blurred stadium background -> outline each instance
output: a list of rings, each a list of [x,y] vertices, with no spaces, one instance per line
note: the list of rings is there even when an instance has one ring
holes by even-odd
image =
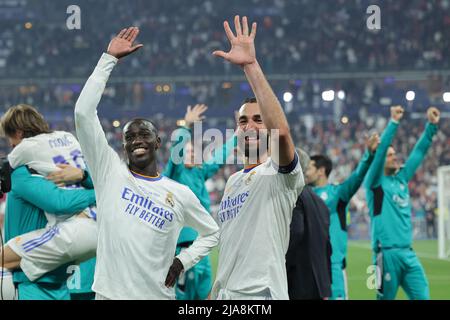
[[[258,22],[257,54],[288,116],[296,144],[311,154],[327,153],[334,162],[333,181],[338,182],[347,177],[362,155],[365,135],[374,130],[381,131],[386,124],[390,105],[401,104],[406,108],[406,120],[402,124],[394,142],[401,155],[407,155],[424,128],[426,120],[425,111],[431,104],[441,109],[442,115],[440,129],[429,154],[411,184],[415,245],[431,283],[431,297],[435,299],[450,299],[450,262],[437,259],[437,167],[450,164],[450,0],[350,0],[320,1],[306,0],[188,1],[166,0],[162,1],[14,0],[0,0],[0,113],[17,103],[26,103],[36,106],[50,122],[53,129],[74,131],[73,114],[74,105],[83,85],[112,36],[124,26],[133,25],[140,27],[139,41],[145,45],[139,53],[124,60],[114,72],[99,108],[108,139],[117,150],[121,150],[121,126],[130,118],[142,116],[154,119],[162,130],[164,147],[159,158],[161,166],[167,161],[171,133],[189,105],[204,103],[209,106],[204,127],[234,128],[234,112],[245,97],[252,96],[251,89],[238,69],[210,55],[215,48],[228,48],[221,22],[238,13]],[[369,221],[363,189],[353,199],[348,216],[350,244],[348,264],[350,299],[374,299],[374,292],[365,288],[367,266],[372,263],[368,247]],[[213,211],[221,196],[227,177],[239,168],[228,166],[208,182]],[[371,3],[381,7],[381,30],[370,31],[366,27],[366,9]],[[81,30],[67,30],[67,6],[75,4],[81,8]],[[0,140],[0,155],[5,156],[10,150],[6,140]]]

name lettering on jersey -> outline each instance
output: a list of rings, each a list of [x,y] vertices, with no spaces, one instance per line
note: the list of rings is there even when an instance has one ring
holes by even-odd
[[[66,135],[62,138],[51,139],[47,142],[49,142],[49,146],[52,148],[67,147],[73,145],[73,142],[69,135]]]
[[[236,196],[232,198],[228,197],[222,200],[220,204],[219,213],[218,211],[218,216],[221,222],[222,223],[228,220],[234,219],[234,218],[238,216],[239,212],[249,195],[249,191],[246,191],[248,192],[241,193]]]
[[[121,198],[129,202],[125,210],[126,214],[135,216],[144,221],[162,230],[166,225],[167,227],[167,222],[172,222],[174,218],[174,213],[166,208],[159,206],[147,196],[147,197],[134,193],[131,189],[125,187],[122,192]]]

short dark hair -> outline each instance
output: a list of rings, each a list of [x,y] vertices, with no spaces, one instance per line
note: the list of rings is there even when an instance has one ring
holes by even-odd
[[[325,168],[325,174],[327,178],[330,174],[332,170],[332,162],[330,158],[328,156],[324,155],[315,155],[310,158],[311,161],[314,161],[316,169]]]
[[[250,103],[257,103],[257,99],[254,97],[247,97],[243,102],[243,104]]]
[[[146,122],[152,125],[153,129],[153,131],[157,136],[158,134],[158,129],[154,122],[153,122],[150,120],[143,118],[135,118],[127,122],[124,126],[122,131],[124,131],[131,123],[138,122]]]

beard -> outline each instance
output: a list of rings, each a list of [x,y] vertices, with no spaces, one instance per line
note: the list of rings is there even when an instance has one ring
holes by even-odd
[[[262,150],[261,151],[260,145],[260,141],[255,145],[254,146],[250,146],[249,142],[245,144],[244,149],[244,154],[246,158],[255,157],[256,154],[256,160],[258,160],[263,156],[267,154],[269,149],[269,139],[267,139],[266,142],[265,148]]]

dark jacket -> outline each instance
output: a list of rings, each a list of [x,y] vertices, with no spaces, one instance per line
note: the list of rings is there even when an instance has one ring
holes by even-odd
[[[286,265],[288,281],[288,289],[290,299],[321,299],[331,296],[331,245],[329,235],[329,230],[330,216],[328,208],[320,197],[314,193],[311,187],[306,186],[297,200],[296,206],[293,211],[292,221],[290,227],[290,238],[289,247],[286,256]]]

